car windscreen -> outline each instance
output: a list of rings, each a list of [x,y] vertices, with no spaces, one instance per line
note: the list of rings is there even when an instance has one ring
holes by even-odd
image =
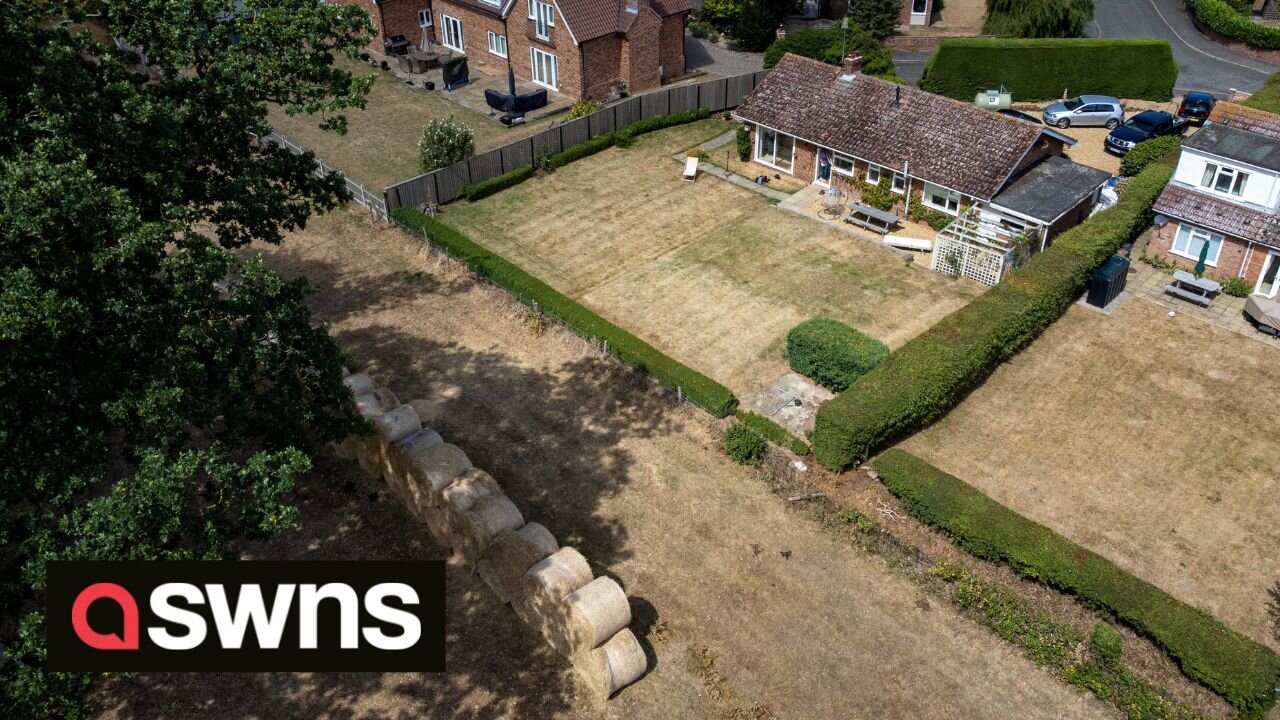
[[[1063,101],[1064,107],[1068,110],[1075,110],[1083,105],[1083,102],[1078,98],[1073,98]]]
[[[1183,102],[1183,107],[1190,110],[1201,111],[1208,110],[1210,105],[1209,100],[1197,98],[1188,98]]]
[[[1134,118],[1124,123],[1124,126],[1144,133],[1149,133],[1154,130],[1154,125],[1141,118]]]

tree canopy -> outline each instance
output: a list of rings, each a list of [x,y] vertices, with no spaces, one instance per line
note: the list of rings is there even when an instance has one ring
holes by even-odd
[[[986,0],[987,14],[982,33],[1002,37],[1034,38],[1083,37],[1087,26],[1094,16],[1094,0]]]
[[[293,524],[297,512],[285,499],[317,445],[366,428],[350,409],[341,379],[342,353],[324,326],[315,325],[305,305],[306,282],[284,280],[238,249],[255,242],[277,243],[313,215],[349,199],[340,175],[314,176],[313,160],[263,142],[268,103],[323,116],[324,126],[341,132],[343,109],[362,107],[369,83],[333,66],[334,53],[352,54],[366,42],[372,27],[361,10],[307,0],[96,0],[9,0],[0,8],[0,209],[0,432],[3,559],[0,700],[8,717],[81,716],[88,675],[45,672],[42,610],[45,561],[56,559],[222,558],[235,539],[272,533]]]

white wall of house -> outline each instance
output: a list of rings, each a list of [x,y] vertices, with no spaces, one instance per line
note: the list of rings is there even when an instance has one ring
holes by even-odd
[[[1184,147],[1173,180],[1204,193],[1232,201],[1270,209],[1280,207],[1280,178],[1277,173],[1236,161],[1210,155]],[[1238,196],[1231,191],[1221,192],[1213,187],[1220,178],[1224,178],[1221,169],[1228,169],[1227,176],[1232,172],[1249,174]],[[1206,170],[1211,164],[1220,170],[1206,188]]]

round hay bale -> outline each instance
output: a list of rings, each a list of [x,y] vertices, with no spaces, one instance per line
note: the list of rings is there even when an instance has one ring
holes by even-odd
[[[511,500],[502,494],[495,494],[477,501],[470,510],[461,512],[451,516],[450,521],[451,543],[455,553],[459,555],[467,565],[473,565],[483,557],[491,542],[499,533],[521,527],[524,523],[523,516]]]
[[[421,429],[421,425],[416,412],[411,406],[401,405],[369,420],[385,443],[393,443],[410,435]]]
[[[504,531],[491,541],[487,550],[477,564],[478,573],[482,579],[505,604],[519,593],[523,576],[535,564],[555,552],[559,548],[556,539],[545,527],[537,523],[529,523],[516,530]]]
[[[439,493],[439,505],[450,513],[451,520],[459,513],[468,511],[481,500],[488,497],[502,495],[501,487],[488,473],[477,468],[471,468],[443,488]]]
[[[647,668],[647,659],[643,649],[630,629],[623,629],[611,637],[600,647],[575,657],[574,666],[582,683],[600,698],[606,699],[622,688],[634,682],[642,676]]]
[[[439,546],[446,548],[451,548],[451,538],[449,530],[449,514],[445,508],[438,505],[425,504],[416,506],[418,510],[418,514],[427,528],[429,534],[434,542]]]
[[[384,411],[381,400],[374,393],[368,393],[355,396],[354,403],[358,412],[366,419],[382,414]]]
[[[409,474],[411,461],[416,455],[429,449],[443,444],[443,440],[437,432],[429,428],[424,427],[416,432],[395,442],[395,446],[390,455],[391,471],[406,479]]]
[[[441,491],[456,479],[472,468],[469,458],[456,446],[448,443],[444,443],[427,449],[415,455],[410,462],[408,477],[411,496],[419,492],[425,495],[425,502],[432,505],[439,505]]]
[[[567,638],[566,617],[564,602],[569,595],[592,580],[592,574],[586,559],[573,547],[562,547],[554,553],[531,567],[522,580],[521,592],[513,601],[513,607],[517,606],[517,614],[529,625],[540,632],[552,647],[567,655],[571,649]]]
[[[443,547],[452,547],[453,520],[456,512],[468,510],[479,500],[489,496],[502,494],[501,488],[488,474],[472,467],[443,488],[450,493],[450,500],[445,500],[441,492],[432,492],[429,487],[420,481],[410,482],[410,492],[433,539]],[[444,445],[439,448],[453,446]]]
[[[569,595],[565,601],[567,620],[567,636],[573,654],[592,650],[629,625],[631,618],[630,606],[625,592],[617,582],[607,577],[598,577]]]
[[[357,396],[373,393],[375,386],[370,376],[364,373],[348,374],[342,381],[344,385],[352,392],[353,396]]]
[[[376,397],[384,412],[395,408],[401,405],[396,396],[390,389],[383,387],[378,387],[372,393]]]

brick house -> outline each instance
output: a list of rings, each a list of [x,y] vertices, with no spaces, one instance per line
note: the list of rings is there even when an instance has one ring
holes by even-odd
[[[859,56],[849,56],[843,69],[791,54],[785,56],[734,113],[750,127],[754,161],[770,172],[784,173],[858,196],[868,184],[886,186],[901,198],[894,207],[901,217],[913,201],[941,214],[959,217],[969,211],[994,234],[1016,235],[1037,234],[1041,250],[1055,235],[1087,218],[1109,173],[1072,162],[1061,156],[1075,141],[1047,127],[1022,121],[962,102],[861,74]]]
[[[417,45],[429,40],[452,50],[504,68],[509,61],[516,75],[575,99],[602,98],[621,88],[632,93],[658,88],[663,80],[685,74],[684,31],[691,8],[690,0],[380,0],[347,0],[367,9],[380,31],[370,46],[380,52],[385,36],[403,35]]]
[[[1147,250],[1150,255],[1166,258],[1185,268],[1193,270],[1206,243],[1209,248],[1206,259],[1206,275],[1219,281],[1234,277],[1243,278],[1256,293],[1274,299],[1280,289],[1280,183],[1280,115],[1221,101],[1214,109],[1204,127],[1184,141],[1177,168],[1153,209],[1169,222],[1158,221]]]

